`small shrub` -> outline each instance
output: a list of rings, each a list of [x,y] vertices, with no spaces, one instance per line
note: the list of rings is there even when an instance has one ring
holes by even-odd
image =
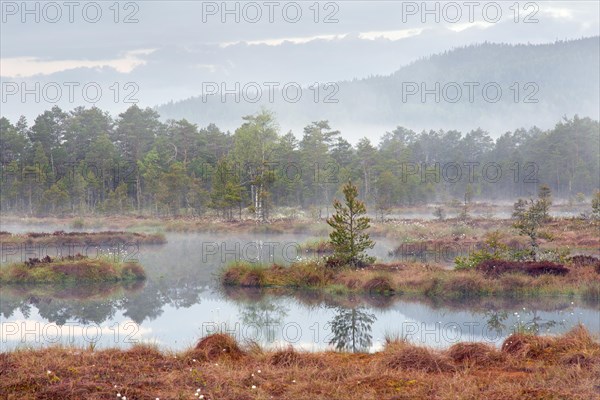
[[[455,269],[470,269],[474,268],[481,263],[487,260],[496,259],[504,259],[511,258],[510,249],[507,245],[501,243],[501,236],[499,232],[495,231],[488,234],[483,246],[479,249],[472,252],[467,256],[459,256],[455,258]]]

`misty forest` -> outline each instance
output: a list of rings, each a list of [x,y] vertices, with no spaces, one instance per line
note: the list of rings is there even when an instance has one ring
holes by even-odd
[[[540,185],[549,186],[555,198],[581,202],[593,195],[600,178],[598,122],[589,118],[563,117],[553,129],[519,128],[505,133],[495,140],[486,132],[476,127],[468,132],[434,130],[418,132],[399,126],[374,143],[365,136],[353,146],[327,121],[316,121],[306,125],[299,141],[291,130],[286,133],[279,125],[275,115],[266,110],[244,117],[242,125],[233,132],[223,132],[214,124],[201,128],[185,119],[162,122],[157,112],[133,105],[115,118],[97,108],[77,108],[68,112],[55,107],[42,113],[29,125],[24,117],[13,123],[3,117],[0,121],[3,187],[0,203],[4,212],[37,215],[143,213],[158,216],[201,215],[214,210],[230,219],[247,209],[264,220],[276,206],[305,209],[326,208],[340,191],[341,183],[351,180],[361,188],[361,198],[374,209],[384,213],[396,207],[469,201],[504,200],[535,196]]]

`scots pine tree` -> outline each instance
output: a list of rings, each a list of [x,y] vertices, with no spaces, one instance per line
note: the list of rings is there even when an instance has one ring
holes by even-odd
[[[333,244],[334,252],[332,259],[343,265],[362,266],[373,262],[374,258],[367,255],[366,250],[374,247],[374,242],[370,239],[369,234],[365,232],[370,226],[370,218],[366,216],[366,207],[364,203],[358,199],[358,189],[349,181],[342,189],[345,199],[343,203],[336,199],[333,204],[335,211],[334,215],[327,219],[327,223],[334,229],[330,234],[330,242]]]

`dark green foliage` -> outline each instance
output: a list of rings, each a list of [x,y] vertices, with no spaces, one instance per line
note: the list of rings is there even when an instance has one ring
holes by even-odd
[[[529,238],[530,248],[529,252],[531,257],[534,261],[537,260],[539,245],[538,241],[540,236],[539,230],[547,217],[547,203],[543,200],[534,201],[532,198],[529,203],[525,202],[529,206],[525,208],[520,199],[515,205],[515,209],[518,209],[516,222],[512,225],[518,230],[520,234]]]
[[[366,312],[366,310],[359,308],[345,309],[347,308],[338,308],[336,314],[330,324],[331,325],[332,337],[329,344],[335,345],[336,349],[341,351],[362,352],[366,352],[372,344],[372,325],[376,319],[374,314]]]
[[[468,256],[459,256],[455,258],[455,269],[469,269],[477,267],[481,263],[488,260],[496,259],[510,259],[514,257],[514,255],[509,248],[509,247],[502,243],[499,231],[495,231],[488,234],[484,242],[484,245],[480,248],[471,252]]]
[[[383,221],[393,208],[454,200],[460,217],[467,218],[472,201],[485,198],[506,199],[533,195],[538,191],[547,213],[552,198],[568,198],[580,194],[590,196],[600,185],[600,161],[597,156],[600,140],[598,121],[576,116],[560,121],[553,129],[542,131],[536,128],[507,132],[495,141],[481,128],[464,133],[456,131],[424,131],[419,134],[401,126],[384,134],[377,145],[365,137],[354,147],[325,121],[315,121],[306,126],[299,141],[291,131],[281,135],[273,114],[267,111],[244,117],[243,123],[234,133],[222,132],[213,124],[200,128],[184,119],[162,123],[156,111],[133,106],[115,118],[100,109],[79,107],[66,113],[56,106],[38,116],[30,127],[24,117],[14,123],[0,117],[0,206],[2,212],[33,215],[146,214],[161,216],[199,215],[213,209],[228,219],[250,212],[259,220],[267,220],[275,207],[294,207],[289,213],[294,216],[300,208],[311,211],[315,218],[329,217],[331,200],[338,193],[339,181],[352,180],[361,190],[361,198]],[[462,166],[466,163],[477,164],[471,178],[464,167],[459,182],[448,182],[439,172],[450,163]],[[482,165],[498,163],[502,173],[498,182],[483,178]],[[600,203],[595,199],[594,215],[600,218]],[[424,171],[436,177],[423,180]]]
[[[330,234],[330,240],[334,249],[333,259],[340,260],[345,264],[356,266],[363,266],[374,261],[374,257],[368,257],[365,250],[373,248],[374,244],[366,231],[370,226],[370,218],[366,217],[366,208],[364,203],[358,199],[358,189],[349,181],[342,189],[345,198],[343,203],[335,199],[333,205],[336,213],[326,221],[334,229]]]
[[[549,209],[552,204],[551,191],[550,187],[545,184],[539,187],[538,192],[539,205],[545,221],[551,220],[549,213]]]

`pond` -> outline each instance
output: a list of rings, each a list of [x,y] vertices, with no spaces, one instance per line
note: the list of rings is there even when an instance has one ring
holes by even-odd
[[[308,291],[274,291],[239,289],[221,289],[215,276],[221,267],[235,260],[289,262],[301,257],[312,256],[298,251],[298,245],[314,238],[306,234],[254,234],[168,233],[168,244],[128,248],[126,257],[138,260],[146,269],[148,278],[145,282],[127,285],[109,284],[69,287],[37,285],[3,286],[0,292],[0,338],[3,350],[22,346],[42,346],[58,343],[103,347],[128,347],[137,342],[154,343],[165,349],[182,350],[194,345],[201,336],[219,331],[228,332],[240,340],[251,340],[268,347],[292,346],[310,351],[330,348],[351,351],[375,351],[383,345],[386,337],[399,337],[436,347],[446,347],[459,341],[485,341],[498,345],[515,329],[525,329],[541,333],[562,333],[581,322],[593,333],[600,333],[599,305],[578,299],[558,298],[529,299],[521,301],[510,299],[483,299],[450,303],[381,296],[337,296]],[[372,254],[383,260],[391,260],[387,252],[395,246],[392,241],[378,239]],[[23,254],[3,255],[2,262],[17,261]],[[57,226],[45,226],[44,231],[69,228]]]

